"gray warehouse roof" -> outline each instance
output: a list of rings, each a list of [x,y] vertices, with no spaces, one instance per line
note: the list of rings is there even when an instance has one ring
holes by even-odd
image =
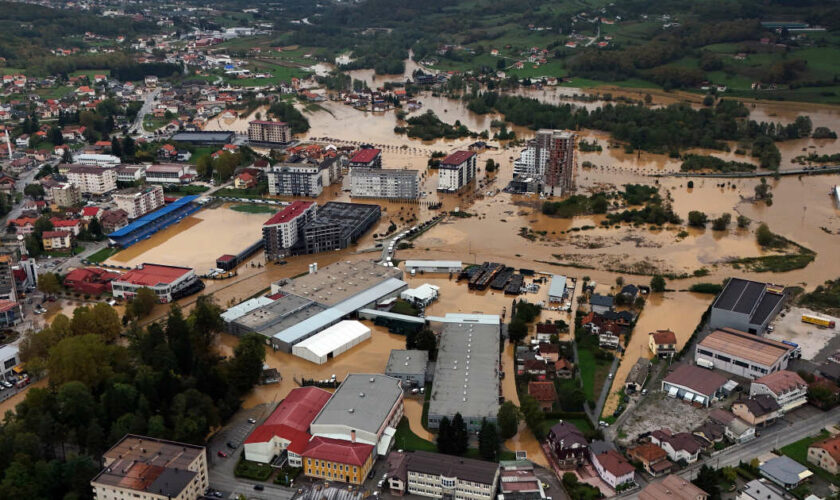
[[[333,425],[344,426],[373,433],[377,433],[381,426],[388,416],[395,403],[403,392],[398,379],[380,374],[349,374],[335,392],[310,425]]]
[[[731,311],[741,314],[751,315],[750,324],[761,324],[784,297],[782,286],[768,284],[737,278],[731,278],[712,305],[715,309]]]
[[[480,322],[447,322],[441,334],[430,405],[429,414],[451,416],[459,412],[465,417],[482,417],[495,418],[498,410],[499,386],[499,341],[500,329],[498,322],[491,324]]]
[[[549,297],[562,297],[565,291],[566,287],[567,279],[565,276],[557,275],[552,275],[550,284],[549,293]]]
[[[392,349],[388,361],[385,371],[386,374],[393,373],[425,373],[428,363],[428,352],[421,350],[404,350]]]
[[[772,480],[781,482],[786,485],[797,484],[813,474],[809,469],[789,457],[783,455],[772,459],[760,465],[759,469],[761,473]]]
[[[376,301],[385,296],[407,287],[404,281],[394,278],[389,278],[384,281],[353,295],[332,307],[274,334],[273,337],[277,340],[291,345],[306,338],[337,321],[343,317],[358,310],[371,303]]]

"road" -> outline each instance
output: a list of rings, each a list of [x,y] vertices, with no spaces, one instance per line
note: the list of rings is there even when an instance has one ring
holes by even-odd
[[[151,112],[154,103],[162,90],[158,88],[146,94],[143,104],[139,111],[135,120],[129,130],[129,134],[142,134],[146,131],[143,128],[143,122],[145,115]]]
[[[34,181],[35,175],[39,172],[40,168],[33,168],[21,175],[15,182],[15,191],[22,194],[26,186]],[[23,203],[20,203],[15,205],[5,217],[4,222],[8,220],[20,217]],[[49,162],[45,162],[54,166],[58,164],[60,160],[53,160]]]

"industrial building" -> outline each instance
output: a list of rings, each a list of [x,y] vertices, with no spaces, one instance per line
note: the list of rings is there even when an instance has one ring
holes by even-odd
[[[202,290],[204,285],[191,268],[144,263],[134,269],[123,274],[119,277],[114,279],[111,284],[112,291],[114,298],[124,298],[129,299],[135,295],[140,288],[150,288],[157,295],[159,302],[166,303]]]
[[[234,132],[228,131],[195,131],[193,132],[182,132],[174,134],[170,139],[176,143],[185,143],[195,145],[209,145],[220,146],[233,143],[235,136]]]
[[[3,379],[14,372],[15,368],[19,366],[21,361],[20,358],[18,345],[5,345],[0,348],[0,373]]]
[[[317,203],[309,201],[295,201],[273,216],[263,224],[263,237],[266,259],[273,260],[285,257],[291,254],[291,250],[298,242],[303,232],[303,226],[314,218],[317,208]]]
[[[191,182],[194,176],[192,172],[190,164],[158,164],[148,166],[145,170],[145,179],[147,183],[172,184],[183,184]]]
[[[338,202],[328,202],[322,207],[318,209],[314,218],[303,226],[302,249],[293,253],[304,253],[309,254],[342,249],[346,248],[356,241],[379,220],[382,211],[378,205]]]
[[[350,171],[351,189],[351,197],[360,198],[374,198],[397,199],[405,200],[418,198],[420,193],[417,170],[370,168],[355,167]]]
[[[426,283],[414,289],[407,289],[400,294],[400,298],[408,302],[417,307],[424,308],[426,307],[439,297],[439,287],[437,286]]]
[[[415,272],[442,273],[451,273],[460,272],[462,268],[462,261],[428,260],[405,260],[405,271],[410,273]]]
[[[565,276],[557,275],[552,275],[551,278],[549,290],[549,302],[555,302],[557,303],[562,302],[566,291],[567,279]]]
[[[154,211],[164,206],[164,195],[162,186],[158,185],[153,185],[140,188],[131,188],[117,192],[112,196],[118,208],[126,211],[129,219],[135,219]]]
[[[244,453],[247,460],[263,463],[271,463],[285,452],[290,466],[297,467],[302,465],[302,455],[312,437],[308,427],[333,394],[319,388],[309,386],[295,388],[280,402],[268,418],[251,432],[244,442]]]
[[[451,154],[442,160],[438,168],[438,191],[451,192],[457,192],[472,181],[476,176],[476,166],[477,156],[475,152],[469,151],[458,151]]]
[[[369,168],[380,169],[382,166],[381,150],[376,148],[362,148],[349,158],[348,165],[351,169],[360,168]]]
[[[731,278],[713,303],[708,327],[715,329],[722,328],[731,328],[753,334],[764,334],[768,325],[780,310],[784,302],[785,292],[783,286],[757,282],[738,278]]]
[[[348,374],[329,400],[311,423],[310,432],[313,436],[369,445],[375,447],[377,455],[386,455],[392,446],[394,433],[404,413],[403,396],[403,389],[399,380],[382,374]]]
[[[429,321],[443,323],[439,341],[438,355],[434,375],[434,383],[429,405],[428,424],[431,429],[437,429],[443,416],[452,419],[456,413],[460,413],[470,431],[479,431],[484,418],[489,422],[495,422],[499,408],[500,318],[496,315],[468,314],[447,314],[445,318],[427,317]]]
[[[249,122],[248,135],[249,143],[256,145],[284,145],[290,143],[292,139],[291,128],[287,122],[278,121],[254,120]]]
[[[103,454],[102,460],[103,470],[90,481],[96,499],[144,498],[150,500],[194,500],[202,498],[209,485],[206,450],[200,446],[143,436],[128,434],[109,450]]]
[[[316,364],[323,364],[371,337],[371,330],[359,321],[349,320],[344,320],[292,346],[292,354]]]
[[[169,226],[178,222],[188,215],[200,209],[201,205],[195,203],[198,198],[197,194],[181,198],[160,209],[142,216],[129,224],[107,235],[111,244],[125,248]]]
[[[663,379],[661,389],[667,395],[678,400],[701,405],[707,407],[716,399],[723,394],[722,389],[728,380],[719,374],[704,368],[688,364],[679,364]]]
[[[428,351],[420,350],[411,350],[393,349],[390,354],[389,358],[385,371],[385,375],[396,378],[402,381],[405,387],[423,387],[425,383],[429,358]]]
[[[320,332],[362,309],[375,306],[379,301],[398,296],[408,285],[400,279],[402,275],[400,269],[381,266],[371,261],[341,261],[319,270],[316,263],[309,274],[290,280],[286,279],[272,284],[271,293],[272,300],[269,304],[249,306],[229,315],[228,331],[238,336],[252,331],[262,334],[275,349],[291,352],[294,345]]]
[[[284,162],[270,168],[267,172],[268,187],[270,195],[289,196],[299,196],[318,197],[324,188],[337,180],[340,174],[339,163],[335,157],[318,160],[300,156],[293,156]]]
[[[774,372],[786,369],[789,361],[792,357],[795,348],[787,344],[730,328],[724,328],[712,332],[698,343],[695,353],[695,363],[707,365],[737,375],[752,379],[758,378]]]

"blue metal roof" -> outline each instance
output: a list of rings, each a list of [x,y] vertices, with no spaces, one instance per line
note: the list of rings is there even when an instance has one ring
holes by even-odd
[[[161,218],[191,202],[197,199],[200,195],[190,195],[182,198],[154,212],[145,215],[137,219],[133,222],[122,228],[108,235],[109,238],[118,238],[126,236],[148,224],[153,222]]]

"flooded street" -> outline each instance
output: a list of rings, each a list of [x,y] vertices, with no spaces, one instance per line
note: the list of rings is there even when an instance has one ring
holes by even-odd
[[[40,388],[46,388],[48,384],[48,378],[45,378],[31,384],[21,391],[0,403],[0,419],[3,419],[5,415],[8,411],[15,412],[15,407],[25,399],[27,393],[30,389],[35,387]]]

